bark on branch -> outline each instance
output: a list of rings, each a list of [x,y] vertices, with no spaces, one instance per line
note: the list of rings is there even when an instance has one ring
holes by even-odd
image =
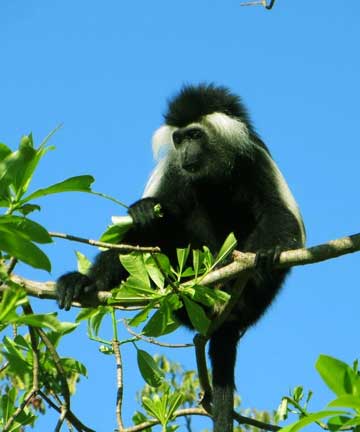
[[[332,259],[348,254],[356,252],[360,250],[360,234],[356,234],[350,236],[337,239],[313,247],[296,249],[282,252],[277,263],[273,268],[284,268],[311,264]],[[233,262],[208,274],[201,282],[202,285],[211,285],[221,283],[227,280],[233,279],[245,272],[250,271],[254,268],[255,258],[255,253],[246,253],[235,251],[233,255]],[[20,285],[25,289],[28,295],[39,298],[50,299],[56,299],[55,283],[51,281],[45,282],[39,282],[26,279],[16,275],[12,275],[11,280]],[[81,302],[74,302],[72,306],[79,307],[94,307],[105,304],[111,296],[110,292],[101,291]],[[139,307],[139,304],[133,305],[128,303],[125,305],[120,303],[113,306],[126,310],[131,310]],[[0,285],[0,292],[10,288],[4,283]]]

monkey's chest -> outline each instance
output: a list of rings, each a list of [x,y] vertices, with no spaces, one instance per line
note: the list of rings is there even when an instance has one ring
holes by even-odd
[[[256,222],[250,207],[244,203],[229,206],[229,201],[225,204],[220,201],[216,205],[206,206],[195,206],[192,210],[185,227],[185,237],[188,237],[193,248],[200,248],[205,245],[209,247],[214,252],[218,251],[229,234],[233,232],[238,241],[238,245],[239,249],[253,230]]]

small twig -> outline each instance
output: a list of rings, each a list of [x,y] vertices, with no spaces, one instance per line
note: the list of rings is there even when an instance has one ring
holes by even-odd
[[[263,422],[237,414],[236,415],[236,419],[240,424],[244,424],[257,427],[262,430],[277,431],[281,429],[280,427]],[[187,409],[182,409],[175,412],[173,417],[176,418],[186,416],[191,416],[196,415],[208,417],[212,417],[207,411],[202,408],[185,408]],[[140,432],[149,428],[156,425],[160,424],[160,421],[156,419],[151,419],[135,426],[133,426],[125,429],[121,432]]]
[[[8,367],[10,363],[8,361],[4,363],[0,368],[0,374]]]
[[[48,350],[54,362],[55,367],[57,370],[62,386],[62,394],[64,398],[64,404],[68,410],[70,407],[70,392],[67,381],[65,372],[63,367],[61,363],[61,359],[54,346],[43,329],[37,327],[36,331],[44,344]],[[23,305],[23,309],[26,314],[32,314],[34,313],[30,304],[28,303]]]
[[[132,335],[136,337],[136,339],[145,341],[146,342],[163,347],[170,348],[185,348],[192,347],[195,345],[191,344],[176,344],[164,343],[157,340],[151,337],[147,337],[142,334],[137,333],[133,330],[131,328],[128,324],[126,319],[122,319],[122,321],[128,332]]]
[[[49,235],[52,237],[60,238],[72,241],[88,244],[93,246],[111,249],[119,250],[125,252],[137,252],[150,253],[161,252],[160,247],[145,247],[123,244],[115,244],[89,239],[87,239],[67,234],[54,232],[49,232]]]
[[[82,432],[95,432],[95,431],[82,424],[82,422],[75,416],[71,410],[69,410],[67,414],[66,419],[74,426],[77,431]],[[45,400],[48,405],[59,413],[61,413],[61,408],[54,403],[41,389],[38,394]],[[61,404],[61,401],[58,402]]]
[[[240,6],[262,6],[269,10],[271,10],[273,7],[275,3],[275,0],[270,0],[270,2],[271,3],[267,4],[266,0],[256,0],[254,1],[250,1],[241,3]]]
[[[62,406],[61,409],[61,413],[58,421],[54,430],[54,432],[60,432],[62,426],[65,420],[68,413],[68,410],[66,406]]]
[[[117,325],[116,314],[114,309],[112,309],[111,314],[113,334],[113,339],[111,343],[113,350],[116,362],[117,386],[116,409],[116,416],[118,427],[119,432],[121,432],[124,430],[124,426],[122,416],[123,391],[123,366],[120,348],[120,342],[119,342]]]
[[[124,432],[124,426],[122,418],[122,413],[123,391],[123,370],[121,354],[120,349],[120,345],[119,341],[114,339],[112,342],[112,346],[114,353],[116,361],[117,379],[117,386],[116,409],[116,415],[119,432]]]
[[[269,4],[265,6],[266,9],[271,10],[273,7],[275,3],[275,0],[271,0]]]
[[[173,414],[173,418],[175,418],[192,415],[197,415],[209,417],[211,416],[203,409],[201,408],[188,408],[186,409],[178,410]],[[121,432],[140,432],[140,431],[148,429],[153,426],[160,424],[160,421],[156,419],[151,419],[147,421],[137,425],[125,429]]]
[[[16,266],[18,262],[18,259],[13,257],[11,257],[7,270],[7,274],[10,275],[11,275],[11,274]]]
[[[280,431],[281,427],[276,425],[270,424],[254,419],[253,418],[244,416],[239,414],[234,411],[233,414],[234,419],[240,424],[243,424],[256,427],[260,429],[261,430],[265,430],[273,432]]]

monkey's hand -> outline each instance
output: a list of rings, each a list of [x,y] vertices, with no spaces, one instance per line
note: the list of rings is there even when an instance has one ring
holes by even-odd
[[[279,259],[282,249],[278,246],[271,249],[264,249],[259,250],[256,254],[255,261],[255,268],[257,272],[262,273],[270,273],[273,269],[275,264],[278,263]]]
[[[98,289],[95,282],[94,282],[87,276],[81,273],[75,271],[73,272],[67,273],[62,276],[57,280],[56,287],[57,302],[60,309],[70,310],[73,300],[80,300],[83,295],[89,295],[93,292],[97,291]]]
[[[131,205],[128,212],[133,219],[133,226],[136,231],[141,232],[148,232],[156,229],[161,221],[161,219],[163,216],[162,211],[162,207],[157,198],[148,197],[140,200]]]

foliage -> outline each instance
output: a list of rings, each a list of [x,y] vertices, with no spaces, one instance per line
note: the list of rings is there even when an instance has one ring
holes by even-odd
[[[38,414],[45,412],[44,400],[53,407],[61,411],[62,405],[67,405],[69,395],[74,393],[80,376],[87,374],[85,366],[75,359],[58,356],[56,348],[63,337],[76,329],[78,324],[58,321],[56,313],[46,314],[37,314],[33,312],[25,292],[21,286],[13,282],[10,277],[10,267],[21,261],[35,268],[51,271],[51,265],[47,256],[37,245],[51,242],[52,240],[47,230],[28,216],[42,208],[33,202],[47,195],[72,191],[91,192],[90,186],[94,178],[87,175],[69,178],[58,183],[30,192],[31,182],[39,163],[49,150],[54,150],[53,146],[47,145],[50,138],[56,132],[57,128],[46,137],[37,149],[34,145],[32,134],[23,137],[17,150],[13,151],[4,144],[0,142],[0,207],[4,208],[4,213],[0,215],[0,287],[5,285],[9,288],[2,292],[0,306],[0,330],[2,334],[2,341],[0,345],[0,429],[6,431],[23,431],[24,426],[29,425],[34,426]]]
[[[281,429],[282,432],[296,432],[315,422],[320,428],[333,431],[346,430],[360,431],[360,374],[358,368],[358,361],[354,362],[352,367],[342,361],[332,357],[324,355],[320,355],[316,363],[317,370],[324,382],[335,395],[335,399],[329,403],[325,409],[317,412],[310,413],[307,407],[312,395],[312,391],[305,395],[302,387],[295,388],[290,397],[284,397],[278,411],[278,420],[285,420],[290,412],[298,415],[299,420]],[[327,419],[324,423],[323,419]]]
[[[38,148],[34,147],[32,134],[22,137],[17,151],[12,151],[4,144],[0,142],[0,207],[5,208],[5,214],[0,215],[0,250],[5,253],[5,258],[9,256],[14,257],[33,267],[51,271],[51,265],[49,259],[35,243],[50,243],[52,240],[45,228],[28,218],[28,215],[36,210],[40,210],[40,206],[32,201],[45,196],[63,192],[76,191],[91,192],[90,186],[94,179],[89,175],[73,177],[52,185],[28,193],[35,171],[39,163],[49,150],[53,150],[54,146],[46,146],[49,140],[58,129],[54,129],[43,141]]]

